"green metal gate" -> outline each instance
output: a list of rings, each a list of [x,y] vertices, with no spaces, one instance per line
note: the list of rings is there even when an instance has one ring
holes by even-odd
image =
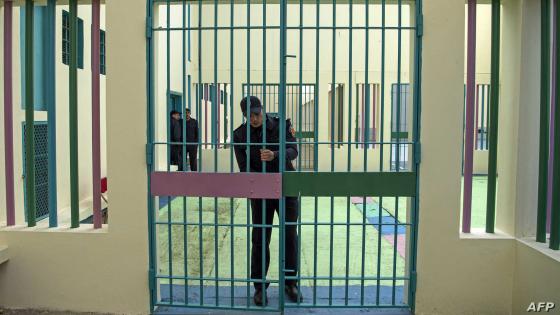
[[[283,311],[287,308],[391,308],[414,309],[416,282],[416,244],[417,240],[420,86],[422,22],[421,1],[388,0],[366,1],[291,1],[147,0],[148,126],[147,156],[149,184],[150,295],[153,310],[176,312],[183,308]],[[172,90],[183,95],[181,113],[189,109],[191,121],[182,116],[181,141],[171,142],[167,106]],[[251,104],[251,96],[257,96],[262,104],[263,126],[251,127],[242,113],[240,102],[244,99]],[[267,284],[268,305],[257,306],[253,301],[254,289]],[[181,152],[185,172],[176,170],[169,164],[168,152]],[[292,300],[283,290],[295,282],[303,299]],[[262,149],[274,151],[269,161],[254,161]],[[266,270],[269,258],[270,268],[255,278],[253,269]]]

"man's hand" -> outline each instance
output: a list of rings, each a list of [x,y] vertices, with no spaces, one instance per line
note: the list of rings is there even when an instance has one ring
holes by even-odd
[[[266,149],[261,149],[261,161],[265,161],[269,162],[275,159],[275,156],[273,151]]]

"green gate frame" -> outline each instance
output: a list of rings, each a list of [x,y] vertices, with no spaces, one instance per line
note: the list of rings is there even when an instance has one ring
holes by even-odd
[[[413,111],[412,141],[413,155],[410,172],[394,172],[334,173],[330,172],[300,173],[286,173],[282,162],[279,169],[283,177],[283,196],[307,195],[316,196],[345,196],[374,194],[378,196],[404,196],[411,197],[411,243],[408,294],[409,308],[414,312],[415,306],[417,270],[417,254],[419,195],[419,168],[421,151],[420,138],[422,45],[423,27],[422,0],[415,0],[415,7],[415,20],[416,26],[409,29],[416,32],[414,55]],[[154,171],[154,146],[161,143],[154,143],[154,108],[155,104],[154,73],[153,9],[154,3],[187,2],[196,2],[189,0],[146,0],[147,4],[146,34],[147,76],[146,88],[147,92],[147,143],[146,150],[148,185],[147,201],[148,205],[149,267],[150,307],[153,311],[157,305],[156,272],[155,222],[153,217],[154,209],[154,199],[151,194],[151,175]],[[281,58],[279,95],[280,119],[281,123],[280,134],[280,160],[285,159],[285,128],[286,112],[286,58],[290,57],[286,51],[286,42],[287,32],[286,13],[288,0],[280,0],[280,52]],[[279,265],[279,291],[283,292],[285,272]],[[279,239],[282,240],[286,220],[280,219]],[[285,307],[282,293],[279,297],[279,309],[271,311],[283,312]],[[390,185],[364,185],[373,180],[384,181]],[[284,242],[280,240],[280,262],[284,261]],[[284,198],[280,198],[280,217],[284,219]],[[204,308],[223,308],[216,306],[200,306]],[[403,0],[392,1],[402,6]],[[389,0],[379,0],[383,5]],[[314,307],[333,307],[328,305]],[[261,309],[268,312],[272,309]],[[378,306],[375,308],[383,308],[386,306]],[[340,186],[340,182],[347,183]]]

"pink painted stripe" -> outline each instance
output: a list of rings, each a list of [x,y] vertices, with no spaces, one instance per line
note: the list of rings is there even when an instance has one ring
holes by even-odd
[[[92,58],[91,64],[92,74],[92,160],[93,168],[92,172],[93,176],[93,218],[94,228],[102,228],[101,201],[101,164],[100,141],[100,0],[92,0],[92,50],[91,54]]]
[[[153,172],[151,175],[151,192],[152,196],[182,196],[205,197],[225,197],[265,199],[279,199],[282,195],[282,177],[280,173],[207,173],[185,172]]]
[[[204,84],[204,88],[206,91],[204,99],[205,115],[205,121],[204,123],[205,127],[204,131],[205,130],[204,142],[205,142],[204,148],[207,148],[208,142],[207,138],[208,136],[208,103],[207,99],[209,98],[210,93],[208,84]]]
[[[351,197],[351,202],[354,204],[363,204],[364,197]],[[374,203],[373,202],[373,198],[371,197],[366,197],[366,204]]]
[[[216,90],[216,95],[217,93],[215,100],[218,100],[216,101],[217,113],[217,137],[216,142],[218,143],[217,147],[220,147],[220,117],[221,113],[220,109],[221,103],[221,89],[220,91],[221,84],[219,83],[217,84],[218,88]]]
[[[362,118],[361,123],[362,121],[361,132],[361,140],[362,142],[361,147],[364,148],[365,133],[365,118],[366,120],[365,113],[365,84],[362,84]]]
[[[468,10],[467,69],[467,82],[466,86],[467,90],[466,101],[466,117],[464,159],[464,187],[463,202],[462,225],[462,231],[465,233],[470,233],[471,223],[472,195],[473,161],[474,139],[473,135],[474,133],[475,77],[476,55],[476,0],[468,0]]]
[[[402,258],[405,258],[406,254],[406,234],[398,234],[397,237],[397,243],[396,245],[397,251]],[[383,238],[389,242],[392,246],[395,246],[394,241],[394,234],[386,234],[388,235],[383,235]]]
[[[400,256],[404,258],[406,255],[406,234],[399,234],[397,237],[397,250],[400,255]]]
[[[376,142],[376,120],[377,100],[377,86],[374,84],[372,84],[373,95],[372,104],[373,104],[372,109],[372,116],[373,122],[372,120],[373,138],[372,140],[374,143]],[[375,144],[374,145],[371,147],[375,148]]]
[[[6,203],[7,225],[11,226],[15,225],[15,213],[14,190],[14,171],[13,148],[13,92],[12,87],[13,82],[12,71],[12,31],[13,33],[12,20],[13,4],[11,0],[4,0],[4,56],[3,60],[4,64],[4,126],[5,148],[5,170],[6,192]]]

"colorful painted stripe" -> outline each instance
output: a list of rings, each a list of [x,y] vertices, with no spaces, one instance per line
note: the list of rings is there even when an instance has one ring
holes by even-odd
[[[4,128],[5,150],[5,173],[6,205],[7,225],[11,226],[15,225],[15,212],[14,189],[14,171],[13,148],[13,88],[12,64],[13,60],[12,55],[12,36],[13,28],[12,24],[13,10],[13,4],[12,0],[4,0],[4,38],[3,42],[4,50],[3,58],[4,66]]]
[[[182,196],[205,197],[216,197],[270,199],[278,199],[282,197],[282,175],[278,173],[200,173],[192,172],[188,173],[184,172],[153,172],[151,175],[151,190],[152,196]]]
[[[101,205],[101,180],[100,125],[100,0],[93,0],[92,3],[92,60],[91,64],[92,84],[92,160],[93,168],[92,172],[93,186],[93,220],[94,228],[101,228],[102,224]]]

